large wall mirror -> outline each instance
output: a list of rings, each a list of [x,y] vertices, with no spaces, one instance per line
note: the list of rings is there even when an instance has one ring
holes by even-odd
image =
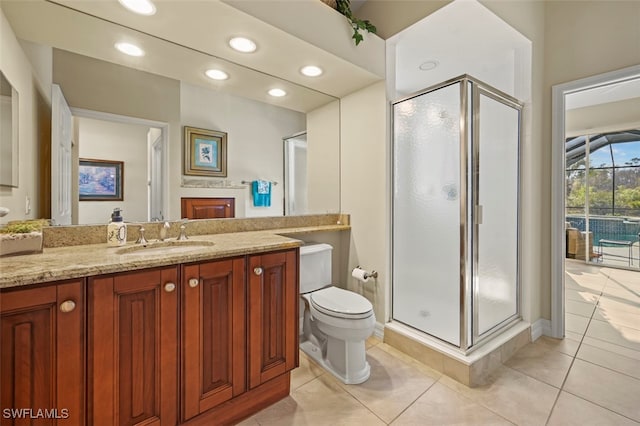
[[[18,187],[18,157],[19,153],[18,124],[18,111],[19,97],[17,91],[8,80],[4,74],[0,70],[0,186],[11,187]]]
[[[179,220],[181,197],[230,197],[236,199],[236,217],[276,216],[285,214],[283,138],[306,131],[309,144],[322,144],[322,154],[313,159],[313,149],[309,149],[309,207],[295,214],[336,213],[340,211],[340,189],[336,171],[340,169],[339,98],[333,94],[258,71],[258,66],[249,66],[153,35],[147,28],[136,29],[136,23],[117,2],[33,2],[4,1],[1,8],[18,38],[25,43],[51,48],[51,82],[59,85],[71,111],[72,165],[71,224],[105,223],[114,207],[123,207],[126,221],[145,221],[155,218]],[[183,173],[183,126],[203,128],[228,133],[227,176],[214,178],[187,176]],[[124,201],[79,201],[77,166],[80,157],[125,162]],[[257,179],[273,181],[272,202],[269,208],[254,205],[249,182]],[[138,58],[126,57],[114,49],[114,40],[137,40],[144,47],[145,55]],[[222,68],[230,75],[226,82],[206,78],[205,71],[210,68]],[[266,92],[269,87],[283,88],[288,94],[280,99],[270,97]],[[150,192],[162,192],[162,206],[154,205]],[[211,5],[232,13],[230,6],[214,1]],[[163,146],[154,135],[157,130],[163,131]],[[273,61],[258,53],[256,61]],[[46,197],[47,185],[41,184],[40,189]],[[34,163],[34,180],[40,168]],[[166,6],[177,7],[177,2],[166,2]],[[122,117],[130,117],[130,122],[123,122]],[[189,2],[196,7],[201,2]]]

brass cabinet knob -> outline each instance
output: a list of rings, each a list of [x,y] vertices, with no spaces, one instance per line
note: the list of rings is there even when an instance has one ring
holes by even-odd
[[[199,284],[199,279],[195,278],[190,278],[192,279],[189,279],[188,283],[191,288],[194,288],[198,286]]]
[[[172,292],[174,291],[176,287],[175,283],[171,282],[169,282],[165,284],[164,288],[166,292]]]
[[[59,308],[61,312],[66,313],[72,312],[75,309],[76,305],[74,301],[70,300],[67,300],[61,303]]]
[[[261,267],[255,267],[254,269],[254,273],[259,276],[262,275],[263,271],[263,268]]]

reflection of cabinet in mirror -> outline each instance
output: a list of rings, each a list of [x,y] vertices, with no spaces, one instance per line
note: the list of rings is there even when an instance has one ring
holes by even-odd
[[[235,198],[181,198],[181,217],[191,219],[231,218],[235,217]]]

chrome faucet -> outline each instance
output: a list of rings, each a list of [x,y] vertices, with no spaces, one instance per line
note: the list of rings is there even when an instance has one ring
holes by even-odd
[[[159,241],[163,241],[166,239],[167,239],[168,230],[170,229],[170,225],[169,222],[165,221],[164,224],[161,225],[159,232]]]
[[[188,219],[184,219],[181,226],[180,227],[180,233],[178,237],[177,236],[177,241],[183,241],[188,240],[188,236],[186,234],[186,224],[188,223]]]
[[[144,245],[148,244],[148,242],[145,237],[145,228],[142,226],[140,226],[139,229],[139,236],[135,243]]]

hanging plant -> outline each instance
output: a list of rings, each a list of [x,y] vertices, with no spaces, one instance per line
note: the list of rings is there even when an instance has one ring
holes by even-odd
[[[363,20],[359,19],[353,15],[351,9],[350,4],[350,0],[336,0],[336,10],[345,16],[349,22],[353,30],[353,38],[356,46],[363,40],[363,36],[360,32],[360,30],[366,30],[367,32],[375,34],[377,30],[375,26],[371,24],[369,20]],[[328,3],[327,1],[324,2]]]

